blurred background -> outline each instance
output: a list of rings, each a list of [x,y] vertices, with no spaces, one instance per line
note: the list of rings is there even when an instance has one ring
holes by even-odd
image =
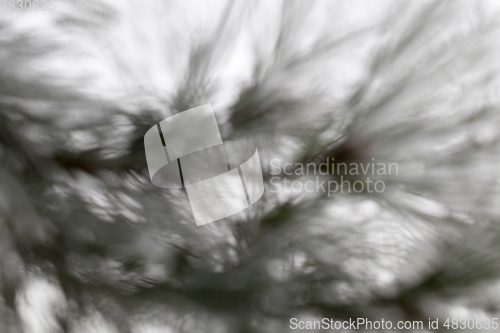
[[[291,332],[290,319],[317,320],[321,318],[424,321],[451,318],[482,320],[500,317],[500,69],[498,21],[499,1],[398,1],[394,0],[234,1],[171,0],[81,1],[59,0],[37,6],[24,0],[0,4],[0,333],[85,332],[218,332]],[[259,150],[266,188],[263,198],[243,213],[197,228],[184,190],[157,189],[150,183],[142,138],[150,127],[171,115],[207,103],[213,105],[223,140],[250,140]],[[271,191],[271,161],[321,164],[330,159],[347,163],[368,163],[373,160],[398,164],[398,174],[380,176],[386,185],[383,193],[336,193],[330,196],[302,191]],[[449,331],[443,325],[432,331]]]

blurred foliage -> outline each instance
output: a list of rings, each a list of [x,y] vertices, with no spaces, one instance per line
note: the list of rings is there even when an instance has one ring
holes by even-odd
[[[368,318],[372,320],[424,320],[451,317],[498,317],[500,313],[500,205],[500,164],[497,6],[487,1],[227,1],[57,1],[55,12],[0,10],[0,32],[0,332],[289,332],[289,318]],[[258,145],[267,189],[259,203],[241,214],[199,227],[194,224],[185,191],[154,188],[148,177],[142,137],[151,126],[170,115],[206,103],[212,103],[225,140],[246,138]],[[381,177],[388,187],[383,193],[339,193],[331,195],[270,191],[270,160],[323,164],[327,159],[364,164],[372,160],[399,164],[399,174]]]

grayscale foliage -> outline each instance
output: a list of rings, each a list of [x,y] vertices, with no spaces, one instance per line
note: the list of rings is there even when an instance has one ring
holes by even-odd
[[[54,11],[0,11],[0,332],[270,332],[289,332],[290,317],[305,320],[364,318],[375,320],[424,320],[452,317],[492,318],[500,315],[500,119],[498,6],[492,1],[341,1],[226,1],[79,1],[59,0]],[[185,192],[154,187],[149,179],[142,138],[149,128],[170,115],[207,103],[213,104],[223,140],[247,139],[259,148],[266,189],[265,196],[248,211],[197,228]],[[384,193],[314,193],[273,191],[271,160],[319,165],[329,160],[366,164],[373,161],[398,164],[398,174],[380,176],[386,185]]]

